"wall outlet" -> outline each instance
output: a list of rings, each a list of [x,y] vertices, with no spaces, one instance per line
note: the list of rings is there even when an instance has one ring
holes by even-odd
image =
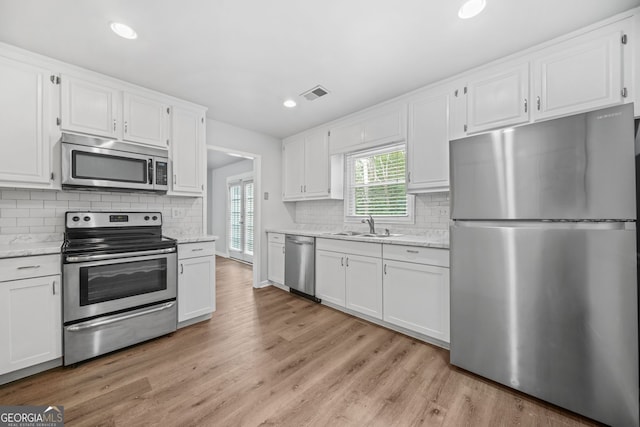
[[[186,216],[186,212],[185,208],[172,207],[172,218],[183,218]]]

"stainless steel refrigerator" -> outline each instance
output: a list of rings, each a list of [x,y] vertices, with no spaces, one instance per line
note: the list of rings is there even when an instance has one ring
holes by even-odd
[[[612,426],[639,426],[638,275],[636,221],[636,184],[633,106],[623,105],[564,118],[495,131],[450,142],[452,220],[451,237],[451,364]]]

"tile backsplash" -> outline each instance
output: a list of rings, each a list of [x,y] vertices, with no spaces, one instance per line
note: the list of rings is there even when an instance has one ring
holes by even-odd
[[[181,233],[202,234],[202,198],[191,197],[160,196],[143,194],[77,191],[34,190],[14,189],[0,189],[0,243],[8,243],[12,241],[34,241],[61,240],[64,232],[64,219],[66,211],[81,210],[106,211],[160,211],[163,216],[163,233],[168,234],[174,230]],[[172,217],[172,208],[179,208],[184,217]]]
[[[381,222],[378,229],[389,228],[393,233],[412,234],[416,235],[437,232],[448,238],[450,207],[449,192],[421,194],[415,195],[415,224],[385,224]],[[306,201],[296,202],[295,221],[298,227],[303,228],[308,227],[316,229],[322,229],[333,230],[338,229],[367,231],[367,224],[344,223],[344,202],[340,200],[319,200],[317,201]]]

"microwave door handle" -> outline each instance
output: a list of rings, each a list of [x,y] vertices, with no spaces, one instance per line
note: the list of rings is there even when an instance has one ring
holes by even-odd
[[[153,185],[154,180],[153,179],[153,174],[154,176],[153,169],[153,159],[149,159],[148,162],[148,176],[149,184]]]

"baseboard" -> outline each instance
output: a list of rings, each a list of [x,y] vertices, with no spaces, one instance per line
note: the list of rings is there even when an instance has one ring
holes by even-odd
[[[48,370],[61,366],[62,366],[62,358],[58,358],[53,360],[46,362],[33,366],[25,368],[15,371],[0,375],[0,385],[1,385],[36,374]]]
[[[253,287],[257,289],[258,289],[270,286],[273,284],[270,281],[266,280],[263,281],[258,284],[260,285]]]
[[[212,318],[212,313],[202,315],[194,318],[183,321],[178,323],[177,327],[178,329],[192,325],[196,323],[197,323],[208,320]]]
[[[226,252],[221,252],[217,251],[215,252],[216,256],[219,256],[225,258],[229,258],[229,254]]]
[[[272,282],[270,282],[271,285],[284,291],[289,292],[290,290],[290,288],[289,287],[278,283]]]

